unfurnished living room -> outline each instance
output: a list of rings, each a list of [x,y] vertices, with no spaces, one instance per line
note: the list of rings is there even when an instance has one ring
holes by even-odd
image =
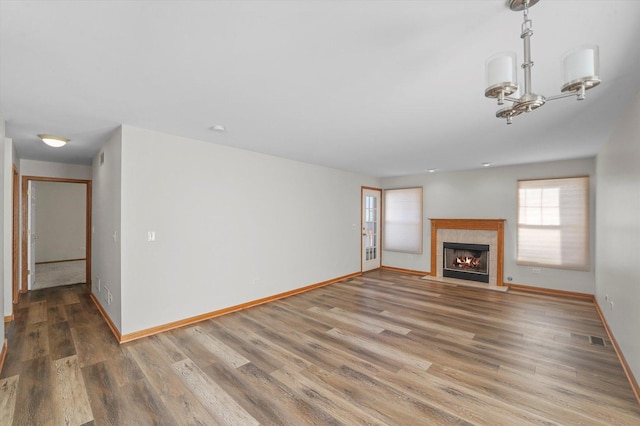
[[[0,128],[1,224],[0,302],[5,316],[0,328],[0,425],[327,425],[640,425],[640,48],[640,2],[635,0],[121,0],[0,0]]]

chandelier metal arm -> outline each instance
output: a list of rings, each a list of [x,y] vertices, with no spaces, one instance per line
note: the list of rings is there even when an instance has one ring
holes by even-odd
[[[579,100],[585,99],[584,98],[584,87],[580,87],[582,88],[569,92],[567,92],[556,95],[546,97],[546,100],[549,101],[565,98],[575,96],[577,96]]]

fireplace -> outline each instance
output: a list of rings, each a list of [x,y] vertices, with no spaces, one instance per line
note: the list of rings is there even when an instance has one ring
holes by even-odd
[[[504,286],[503,277],[504,247],[504,219],[475,219],[431,218],[431,263],[430,276],[447,280],[460,281],[444,275],[444,242],[477,244],[488,245],[490,250],[490,257],[487,253],[488,275],[488,282],[466,281],[478,286],[487,285],[493,287],[499,287]]]
[[[489,260],[490,246],[485,244],[458,243],[450,242],[443,242],[443,266],[442,275],[445,277],[489,283]]]

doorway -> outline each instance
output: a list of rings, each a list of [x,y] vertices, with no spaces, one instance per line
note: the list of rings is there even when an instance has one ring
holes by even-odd
[[[19,246],[20,242],[19,235],[19,185],[20,185],[18,172],[15,165],[13,165],[12,170],[12,302],[14,305],[18,303],[19,299]]]
[[[35,217],[35,199],[37,195],[34,190],[36,183],[61,184],[79,184],[84,191],[84,205],[79,213],[82,217],[84,224],[79,237],[81,242],[68,243],[72,248],[65,251],[62,256],[65,264],[69,261],[77,263],[71,267],[78,269],[78,263],[82,263],[84,267],[84,273],[81,272],[81,279],[90,287],[91,279],[91,180],[53,178],[32,176],[22,176],[22,263],[21,286],[20,293],[27,293],[34,281],[36,270],[36,255],[35,244],[37,236],[35,228],[36,224]],[[47,264],[53,265],[53,269],[61,269],[62,262],[45,258]],[[79,254],[74,255],[72,250],[81,250],[81,259]]]
[[[381,264],[380,236],[381,218],[381,199],[382,189],[362,187],[361,196],[361,208],[362,212],[361,225],[362,232],[361,257],[362,272],[380,268]]]

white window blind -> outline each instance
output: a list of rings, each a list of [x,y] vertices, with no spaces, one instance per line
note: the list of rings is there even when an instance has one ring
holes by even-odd
[[[423,187],[418,188],[392,189],[384,191],[384,211],[383,244],[384,250],[412,253],[422,253],[423,228],[422,211],[422,201]]]
[[[517,260],[519,264],[582,270],[589,270],[589,177],[584,177],[518,181],[518,219],[517,242]]]

